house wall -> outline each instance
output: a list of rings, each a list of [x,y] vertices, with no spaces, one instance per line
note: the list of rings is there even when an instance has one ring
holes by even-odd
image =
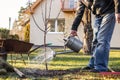
[[[116,23],[114,31],[111,42],[111,47],[114,48],[120,48],[120,24]]]
[[[34,20],[33,22],[33,18],[31,15],[30,24],[31,25],[30,32],[30,42],[36,44],[34,45],[39,45],[44,43],[44,33],[38,29],[37,25],[36,27]],[[64,35],[65,34],[61,32],[59,33],[55,32],[57,33],[48,32],[47,35],[47,40],[46,38],[47,42],[48,43],[52,43],[53,45],[62,46],[64,45],[64,40],[63,42]],[[43,12],[45,12],[45,8],[44,5],[45,7],[45,2],[43,3],[41,3],[40,6],[38,6],[35,10],[33,15],[37,24],[38,24],[40,28],[44,29],[45,28],[44,26],[43,17],[42,19],[42,14],[44,14],[43,16],[45,17],[45,13]],[[61,6],[60,5],[60,0],[53,0],[51,9],[50,18],[56,18],[58,15],[60,11]],[[49,9],[50,1],[52,0],[46,0],[48,1],[47,4],[48,2],[47,9],[47,16],[50,14],[48,14],[50,9],[50,7]],[[64,14],[62,11],[59,16],[59,18],[64,18]],[[41,7],[42,5],[42,9]]]

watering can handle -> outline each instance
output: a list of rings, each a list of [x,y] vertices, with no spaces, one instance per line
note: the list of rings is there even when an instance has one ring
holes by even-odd
[[[77,36],[80,41],[80,38],[77,34]]]
[[[80,40],[80,37],[77,35],[76,37]],[[71,36],[71,35],[67,38],[74,37],[76,36]]]

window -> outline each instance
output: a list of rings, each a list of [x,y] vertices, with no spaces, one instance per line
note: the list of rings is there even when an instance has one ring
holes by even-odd
[[[47,28],[48,26],[48,31],[51,32],[64,32],[65,26],[65,19],[56,19],[58,20],[53,19],[49,19],[48,21]]]
[[[77,4],[77,0],[65,0],[64,4],[63,2],[64,6],[62,6],[66,9],[72,9],[76,8]]]
[[[50,33],[51,32],[55,32],[55,20],[53,19],[49,19],[48,22],[47,26]]]
[[[69,0],[69,8],[74,8],[74,0]]]

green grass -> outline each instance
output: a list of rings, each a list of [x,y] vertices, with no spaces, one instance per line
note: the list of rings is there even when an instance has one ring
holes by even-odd
[[[57,54],[55,58],[53,58],[53,60],[48,63],[48,69],[51,70],[63,70],[70,69],[81,68],[87,65],[88,62],[90,57],[89,55],[83,55],[82,52],[80,53],[71,53],[61,54]],[[79,73],[71,74],[72,73],[60,76],[48,77],[38,77],[40,76],[36,77],[30,76],[24,80],[36,80],[34,79],[41,80],[94,80],[92,79],[97,80],[119,80],[120,77],[118,75],[112,76],[114,75],[106,76],[102,76],[97,74],[86,72],[77,72]],[[120,51],[118,50],[111,50],[110,55],[109,63],[109,67],[113,69],[114,70],[119,70],[120,72]],[[19,68],[21,70],[26,68],[37,67],[33,65],[31,65],[31,67],[27,65],[24,65],[23,61],[21,60],[23,59],[17,59],[16,63],[15,65],[15,61],[13,61],[13,65],[11,62],[10,55],[8,55],[8,62],[14,66],[17,68]],[[8,73],[4,75],[0,75],[0,80],[22,80],[19,77],[16,73]],[[35,55],[36,57],[36,53],[37,53],[40,51],[36,51],[30,54],[30,59],[32,59]],[[45,65],[39,65],[37,66],[41,69],[45,69]],[[27,59],[27,55],[24,55],[25,62],[28,62],[29,63]],[[15,58],[15,55],[13,55],[13,58]]]

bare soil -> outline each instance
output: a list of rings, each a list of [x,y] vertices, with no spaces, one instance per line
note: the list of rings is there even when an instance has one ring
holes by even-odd
[[[24,74],[31,76],[29,75],[36,77],[40,76],[38,77],[44,77],[44,76],[48,77],[61,76],[63,75],[72,73],[73,74],[81,71],[79,70],[81,69],[77,69],[65,70],[47,70],[33,69],[27,69],[29,68],[25,69],[22,71]]]
[[[22,69],[21,71],[23,72],[25,75],[34,76],[34,77],[54,77],[54,76],[61,76],[66,74],[80,74],[80,75],[84,75],[84,72],[81,72],[81,69],[80,68],[70,69],[69,70],[40,70],[40,69],[30,69],[30,68]],[[118,72],[118,73],[110,73],[110,72],[109,73],[100,73],[100,75],[114,75],[114,76],[116,75],[117,76],[119,75],[120,76],[120,69],[117,69],[113,71]],[[86,74],[86,73],[85,73]],[[119,73],[119,74],[118,74]]]

